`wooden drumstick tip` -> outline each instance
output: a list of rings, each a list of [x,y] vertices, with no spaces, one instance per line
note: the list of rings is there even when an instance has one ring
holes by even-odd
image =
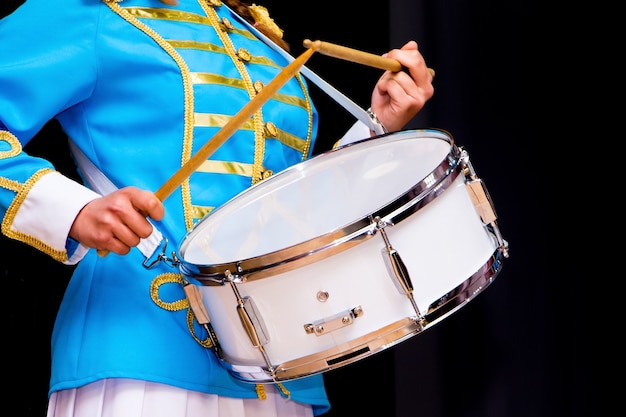
[[[316,51],[318,51],[321,49],[322,43],[320,40],[312,41],[309,39],[305,39],[303,42],[303,46],[307,48],[312,48]]]

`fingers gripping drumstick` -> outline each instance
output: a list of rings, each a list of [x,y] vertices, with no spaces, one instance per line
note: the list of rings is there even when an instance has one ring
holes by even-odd
[[[306,39],[302,42],[305,47],[314,49],[325,55],[377,68],[394,72],[398,72],[403,69],[402,64],[397,60],[350,48],[330,43],[317,40],[313,41]],[[428,70],[433,77],[435,76],[435,70],[429,67]]]
[[[309,48],[288,65],[269,83],[256,95],[234,116],[195,154],[169,179],[154,193],[162,202],[213,153],[248,119],[266,102],[290,79],[297,74],[300,69],[309,58],[317,49],[315,48]],[[105,256],[110,252],[107,250],[97,250],[99,256]]]

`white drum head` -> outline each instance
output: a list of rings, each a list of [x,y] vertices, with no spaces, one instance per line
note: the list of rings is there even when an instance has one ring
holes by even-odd
[[[393,201],[423,179],[446,158],[450,151],[452,139],[442,131],[434,130],[400,132],[387,136],[354,143],[323,154],[289,168],[241,193],[202,219],[186,237],[179,250],[182,261],[194,265],[209,265],[227,263],[260,256],[292,246],[338,229],[377,210]]]

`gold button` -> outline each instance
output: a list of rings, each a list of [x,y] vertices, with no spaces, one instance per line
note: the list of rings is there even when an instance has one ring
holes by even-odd
[[[261,172],[261,177],[262,179],[266,179],[272,176],[273,175],[273,171],[271,170],[265,170]]]
[[[255,90],[256,93],[260,93],[264,87],[265,86],[263,82],[261,81],[255,81],[253,84],[253,86]]]
[[[234,27],[230,21],[230,20],[225,17],[223,17],[221,21],[222,21],[223,26],[229,31],[232,31]]]
[[[275,124],[271,122],[267,122],[265,125],[265,133],[266,137],[269,137],[274,138],[277,136],[278,130]]]
[[[220,0],[207,0],[207,3],[212,6],[218,7],[222,6],[222,1]]]
[[[237,52],[237,57],[238,55],[239,59],[245,62],[249,62],[251,58],[250,52],[243,48],[239,48]]]

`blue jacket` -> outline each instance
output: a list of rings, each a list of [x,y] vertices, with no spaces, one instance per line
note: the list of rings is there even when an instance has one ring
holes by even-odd
[[[17,11],[0,21],[0,210],[3,233],[45,252],[60,262],[77,265],[57,315],[52,341],[52,369],[50,391],[78,387],[102,378],[125,377],[169,384],[186,389],[228,396],[256,398],[255,385],[231,377],[212,351],[196,340],[202,329],[187,321],[189,311],[177,268],[162,262],[151,269],[143,267],[144,256],[135,248],[126,256],[111,254],[103,258],[68,238],[69,229],[80,208],[100,194],[58,173],[48,161],[27,154],[22,149],[49,120],[57,118],[71,142],[118,188],[130,185],[155,192],[234,115],[250,100],[259,86],[269,83],[288,62],[254,35],[238,16],[224,5],[210,6],[208,1],[180,0],[179,6],[167,6],[155,0],[102,1],[98,0],[28,0]],[[177,248],[188,231],[209,212],[259,180],[310,157],[317,128],[317,115],[301,75],[291,80],[164,201],[166,217],[153,225],[169,240],[169,248]],[[321,374],[284,383],[293,400],[312,404],[317,415],[329,409]]]

